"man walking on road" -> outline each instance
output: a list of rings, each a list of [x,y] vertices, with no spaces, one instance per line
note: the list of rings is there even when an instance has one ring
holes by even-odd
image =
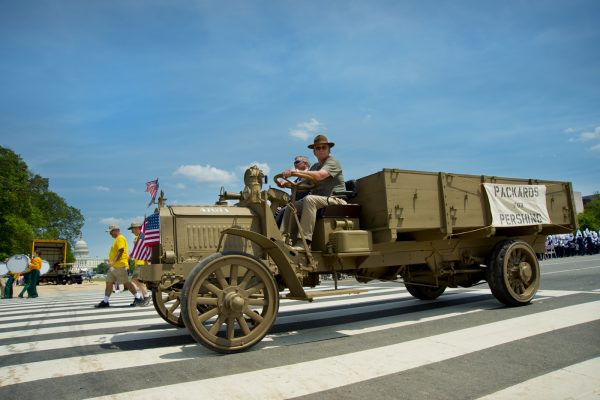
[[[146,305],[150,302],[150,297],[148,293],[146,285],[139,280],[140,269],[139,271],[140,266],[146,265],[146,260],[138,259],[134,259],[134,269],[131,281],[134,285],[141,293],[143,298]],[[133,222],[128,229],[132,231],[133,235],[135,236],[134,243],[142,239],[140,236],[141,232],[142,224]],[[135,300],[130,306],[135,306]]]
[[[109,262],[110,267],[106,278],[105,295],[103,300],[94,307],[99,308],[104,308],[109,307],[109,299],[112,292],[113,284],[116,282],[120,283],[134,295],[134,305],[139,306],[143,306],[147,304],[141,296],[136,290],[135,286],[128,280],[129,254],[127,242],[124,236],[120,232],[120,228],[115,225],[110,225],[108,231],[115,240],[109,252]]]
[[[23,294],[27,292],[29,298],[34,298],[38,297],[37,289],[37,285],[39,281],[42,264],[41,254],[39,250],[34,249],[33,256],[27,269],[22,273],[27,277],[27,281],[22,290],[18,296],[19,298],[23,298]]]

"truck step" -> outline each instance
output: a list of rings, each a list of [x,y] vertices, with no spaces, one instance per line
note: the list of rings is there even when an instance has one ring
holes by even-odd
[[[365,293],[368,292],[368,289],[351,288],[353,289],[324,290],[314,291],[306,293],[306,297],[299,297],[288,294],[281,297],[286,299],[311,301],[315,298],[322,297],[342,295],[346,294],[348,295]]]

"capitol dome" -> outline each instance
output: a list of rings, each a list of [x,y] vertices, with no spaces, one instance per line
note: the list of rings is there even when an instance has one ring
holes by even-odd
[[[78,258],[87,256],[89,253],[89,251],[87,243],[83,240],[78,240],[80,241],[77,241],[74,247],[74,254],[76,259]]]

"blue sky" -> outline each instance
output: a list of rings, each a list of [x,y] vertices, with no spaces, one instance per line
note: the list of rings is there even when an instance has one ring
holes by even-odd
[[[170,204],[213,204],[221,187],[239,192],[244,168],[257,162],[271,176],[290,166],[295,154],[312,155],[306,147],[317,133],[324,133],[337,144],[334,150],[348,179],[371,174],[384,167],[570,181],[585,195],[600,191],[600,1],[502,1],[169,1],[165,0],[127,1],[0,0],[0,144],[20,154],[32,171],[50,179],[50,188],[85,215],[83,234],[93,255],[106,257],[112,239],[104,232],[108,223],[126,225],[150,212],[144,182],[158,178]]]

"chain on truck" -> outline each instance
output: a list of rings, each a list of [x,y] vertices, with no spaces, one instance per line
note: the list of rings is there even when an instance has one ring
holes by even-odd
[[[571,183],[567,182],[386,169],[346,183],[346,191],[334,194],[346,198],[347,205],[330,205],[319,211],[311,244],[304,242],[302,251],[292,247],[288,232],[280,232],[274,216],[279,207],[292,207],[289,194],[277,188],[262,189],[266,179],[259,167],[253,166],[246,171],[244,179],[245,186],[241,192],[222,192],[214,205],[166,205],[163,193],[159,199],[160,229],[160,245],[153,247],[151,263],[141,269],[141,278],[152,290],[154,305],[159,315],[173,325],[186,327],[195,340],[214,351],[228,353],[245,350],[261,341],[274,325],[281,299],[312,301],[323,296],[358,293],[361,289],[339,289],[336,280],[332,290],[307,290],[317,286],[324,275],[336,277],[340,272],[363,283],[378,280],[402,282],[413,297],[426,301],[436,299],[448,288],[467,287],[487,281],[493,295],[506,306],[521,306],[530,303],[540,286],[540,268],[536,254],[545,252],[545,237],[549,234],[572,232],[577,226]],[[503,213],[544,213],[542,222],[529,225],[504,225],[499,218]],[[513,194],[511,187],[540,191],[537,197],[518,199],[497,197],[498,186]],[[311,189],[310,176],[299,174],[305,183],[299,185],[279,175],[274,179],[277,186],[292,185],[292,199],[297,191]]]

